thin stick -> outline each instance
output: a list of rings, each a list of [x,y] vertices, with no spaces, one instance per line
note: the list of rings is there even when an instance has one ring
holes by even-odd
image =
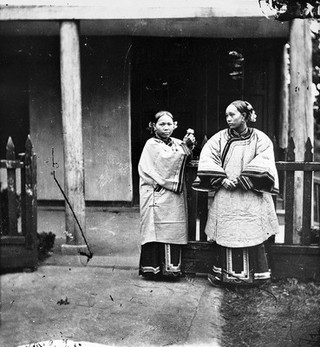
[[[82,228],[74,211],[66,195],[57,179],[55,175],[55,164],[56,164],[54,160],[54,148],[52,148],[52,166],[53,168],[52,173],[54,180],[56,183],[64,198],[73,214],[75,220],[81,232],[81,233],[86,245],[89,252],[89,254],[79,251],[80,256],[81,255],[85,255],[88,259],[87,260],[87,263],[93,256],[93,254],[90,249],[89,245],[85,236]]]

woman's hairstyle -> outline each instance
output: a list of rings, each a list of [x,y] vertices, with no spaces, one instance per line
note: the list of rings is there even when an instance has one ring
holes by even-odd
[[[166,111],[160,111],[156,113],[154,117],[154,121],[157,122],[159,118],[160,118],[165,115],[166,115],[172,118],[173,121],[173,116],[170,112]]]
[[[175,121],[174,120],[173,116],[170,112],[166,111],[159,111],[154,115],[153,120],[149,122],[147,130],[148,129],[153,135],[154,131],[154,124],[156,124],[159,119],[163,116],[169,116],[174,122],[174,130],[177,126],[177,122]]]
[[[242,100],[236,100],[231,103],[231,105],[234,105],[240,113],[245,113],[245,119],[246,121],[255,122],[257,117],[255,111],[250,103],[246,101]]]

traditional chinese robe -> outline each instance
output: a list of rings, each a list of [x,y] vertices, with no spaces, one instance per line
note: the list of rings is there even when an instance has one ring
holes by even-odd
[[[230,129],[222,130],[210,138],[203,148],[200,157],[198,169],[198,180],[194,184],[195,189],[202,189],[201,187],[206,186],[216,190],[212,204],[209,210],[207,224],[205,230],[209,240],[215,241],[219,245],[232,248],[238,248],[259,245],[278,232],[278,222],[271,193],[278,193],[278,177],[274,159],[273,144],[266,134],[256,129],[249,128],[247,132],[241,135]],[[239,186],[233,191],[227,190],[220,184],[224,178],[234,179],[239,177]]]
[[[171,138],[168,144],[157,138],[153,137],[147,141],[143,150],[138,167],[140,178],[140,220],[141,244],[152,242],[156,242],[174,244],[186,244],[188,239],[187,236],[187,207],[184,180],[184,174],[186,161],[191,152],[185,144],[180,140],[175,138]]]

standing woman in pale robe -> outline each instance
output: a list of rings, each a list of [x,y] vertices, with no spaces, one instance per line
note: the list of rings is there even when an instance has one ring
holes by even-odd
[[[237,284],[252,283],[257,280],[265,280],[270,278],[270,271],[265,251],[264,242],[271,236],[278,233],[278,222],[272,196],[278,192],[278,177],[275,162],[272,142],[267,135],[257,129],[248,127],[247,123],[255,121],[257,116],[251,104],[245,101],[238,100],[231,103],[226,110],[226,121],[229,127],[219,132],[210,138],[201,151],[198,168],[198,176],[193,185],[194,189],[216,191],[211,205],[208,212],[208,218],[205,230],[209,240],[215,241],[218,246],[218,252],[215,257],[212,272],[208,274],[208,280],[213,285],[224,282]]]
[[[138,167],[140,179],[140,221],[141,249],[139,274],[146,278],[160,279],[165,276],[178,277],[181,273],[181,245],[187,244],[188,240],[187,219],[187,205],[184,175],[187,158],[191,155],[195,141],[194,134],[188,133],[182,141],[171,136],[178,123],[174,121],[172,114],[166,111],[161,111],[156,114],[149,127],[153,135],[146,143],[142,152]]]

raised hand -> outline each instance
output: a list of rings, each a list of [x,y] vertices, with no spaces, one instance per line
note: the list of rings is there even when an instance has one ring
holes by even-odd
[[[196,140],[194,134],[194,130],[192,129],[188,129],[187,132],[188,133],[184,136],[183,141],[190,149],[193,149],[196,143]]]

